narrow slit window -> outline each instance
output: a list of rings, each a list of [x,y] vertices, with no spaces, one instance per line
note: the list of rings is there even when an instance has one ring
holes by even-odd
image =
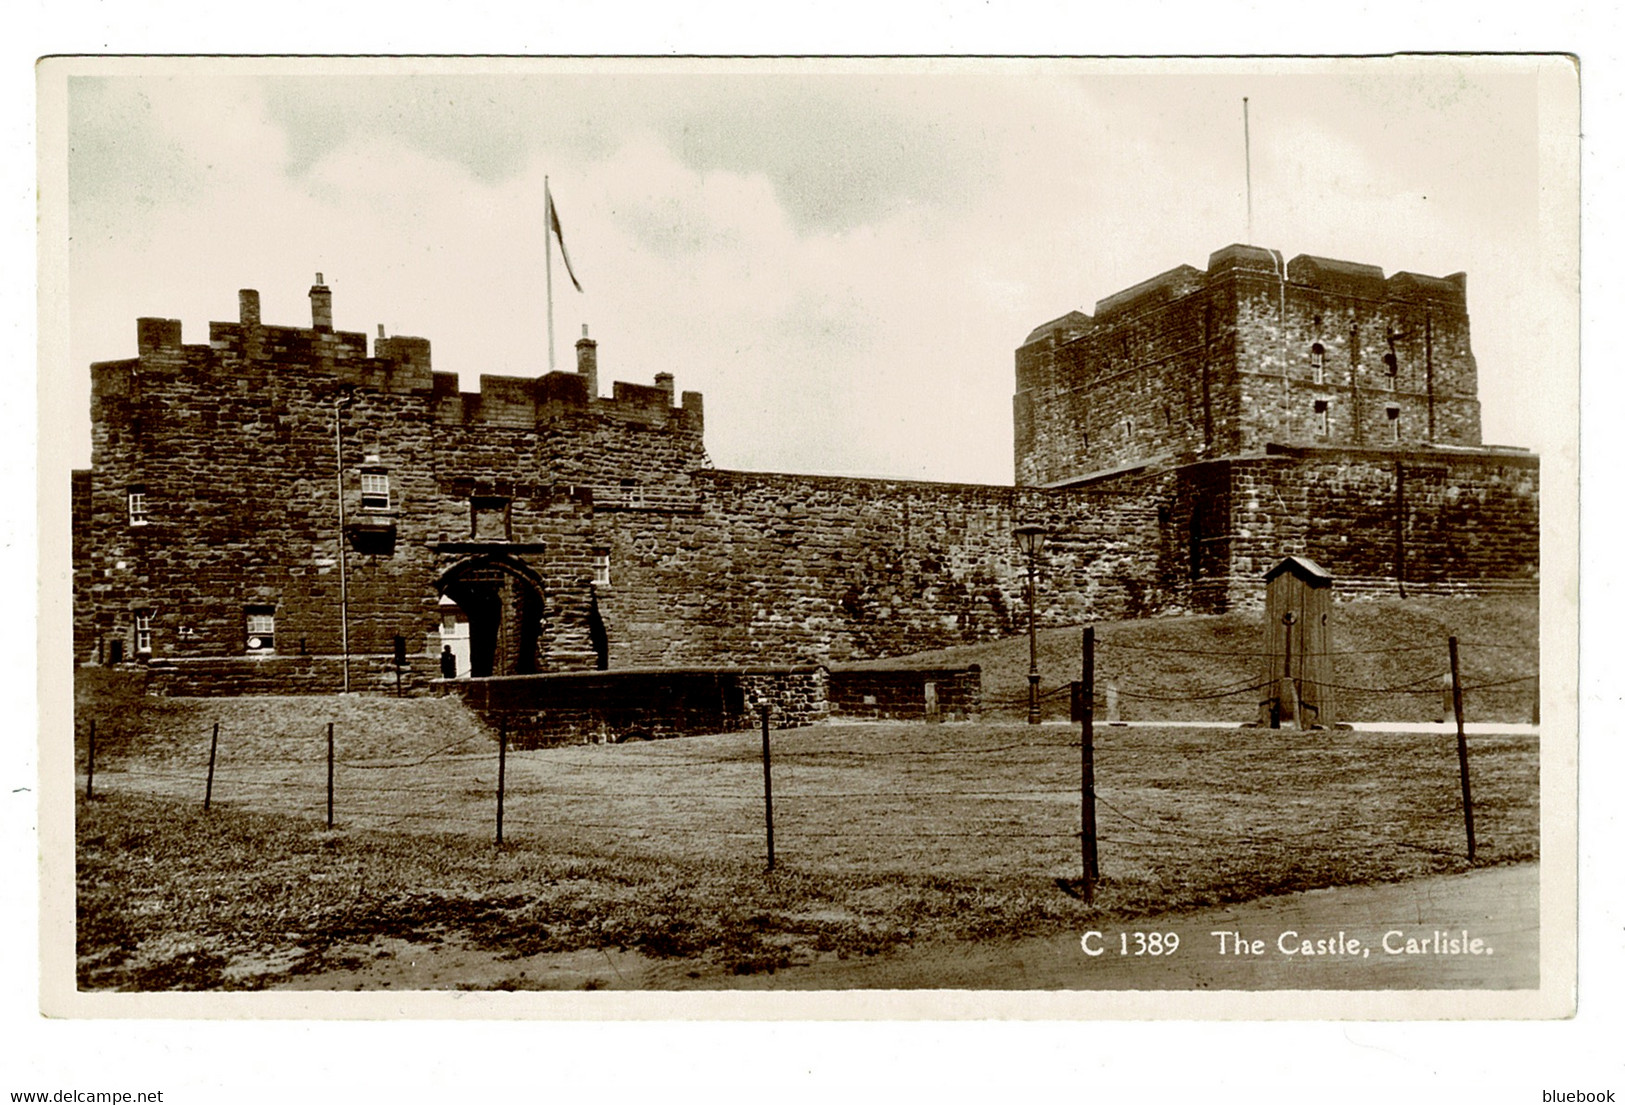
[[[1321,343],[1317,342],[1312,345],[1310,353],[1310,361],[1314,384],[1324,384],[1324,364],[1325,352],[1324,347]]]
[[[1397,355],[1391,351],[1382,357],[1390,388],[1397,387],[1397,379],[1399,372],[1399,366]]]
[[[1389,404],[1385,411],[1391,431],[1392,440],[1397,444],[1400,439],[1400,418],[1401,414],[1400,407],[1395,404]]]
[[[1314,410],[1319,431],[1323,435],[1330,435],[1330,400],[1321,399],[1314,402]]]

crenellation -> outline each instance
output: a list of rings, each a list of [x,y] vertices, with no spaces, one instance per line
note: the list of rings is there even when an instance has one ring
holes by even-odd
[[[436,674],[441,643],[460,642],[465,674],[543,674],[658,665],[829,665],[1012,635],[1025,623],[1025,568],[1009,534],[1023,522],[1048,526],[1038,620],[1043,625],[1229,608],[1261,602],[1263,572],[1287,552],[1314,557],[1353,592],[1457,593],[1534,587],[1538,569],[1538,460],[1524,451],[1481,447],[1463,276],[1435,278],[1236,245],[1214,252],[1205,271],[1185,265],[1032,330],[1016,351],[1015,484],[993,486],[714,470],[705,452],[703,398],[662,370],[651,385],[615,382],[609,398],[597,396],[597,342],[582,334],[575,370],[528,378],[482,375],[476,392],[432,367],[427,339],[354,333],[332,329],[330,292],[317,279],[311,329],[264,325],[252,291],[239,292],[239,321],[211,323],[208,345],[184,345],[177,320],[141,319],[137,357],[92,365],[93,468],[74,482],[75,653],[83,663],[151,663],[167,688],[334,689],[350,655],[352,687],[378,686],[401,636],[415,690]]]

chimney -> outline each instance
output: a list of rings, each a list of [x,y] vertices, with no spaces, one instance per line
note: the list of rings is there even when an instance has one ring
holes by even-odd
[[[260,297],[257,290],[243,288],[239,293],[239,309],[241,349],[243,357],[249,360],[257,360],[262,356],[263,346]]]
[[[597,342],[588,336],[588,326],[584,323],[582,327],[582,337],[576,342],[577,372],[585,378],[585,390],[589,400],[596,399],[598,395],[597,362],[596,352]]]
[[[323,273],[317,272],[314,284],[309,291],[312,307],[313,328],[320,332],[329,332],[333,330],[332,311],[332,291],[323,283]]]
[[[673,401],[675,397],[674,380],[673,374],[668,372],[656,373],[654,379],[655,386],[664,391],[667,397],[667,406],[676,405]]]

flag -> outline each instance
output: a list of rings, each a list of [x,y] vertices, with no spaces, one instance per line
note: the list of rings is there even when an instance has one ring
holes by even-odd
[[[551,198],[550,187],[544,183],[544,188],[549,224],[549,232],[556,236],[566,269],[577,291],[581,292],[582,288],[574,273],[565,244],[559,219],[553,202]]]

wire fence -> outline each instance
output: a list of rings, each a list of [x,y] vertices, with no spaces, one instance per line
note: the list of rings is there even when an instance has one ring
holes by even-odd
[[[655,856],[753,854],[776,827],[778,844],[827,864],[1063,865],[1091,840],[1107,849],[1108,863],[1133,866],[1188,849],[1323,849],[1329,826],[1346,848],[1398,848],[1457,858],[1473,854],[1465,738],[1458,747],[1462,797],[1455,797],[1457,759],[1436,734],[1321,736],[1218,728],[1180,737],[1161,729],[1141,738],[1121,729],[1102,741],[1103,759],[1097,776],[1091,727],[898,725],[889,730],[804,728],[743,732],[619,745],[579,745],[514,752],[479,729],[396,755],[380,754],[376,740],[309,724],[243,734],[216,726],[181,746],[126,729],[104,734],[100,754],[93,720],[80,735],[85,794],[110,790],[324,820],[335,831],[449,832],[552,847],[637,845]],[[1493,808],[1515,811],[1526,834],[1538,779],[1538,739],[1474,738],[1485,754]],[[1119,686],[1116,693],[1149,701],[1195,702],[1259,696],[1268,684],[1256,679],[1184,691],[1158,684]],[[1386,694],[1438,694],[1432,670],[1392,686],[1338,688]],[[1465,693],[1532,680],[1532,675],[1461,686]],[[1038,688],[1045,702],[1074,694],[1072,683]],[[1464,813],[1470,818],[1466,849],[1453,825]],[[993,700],[1025,705],[1026,695]]]

